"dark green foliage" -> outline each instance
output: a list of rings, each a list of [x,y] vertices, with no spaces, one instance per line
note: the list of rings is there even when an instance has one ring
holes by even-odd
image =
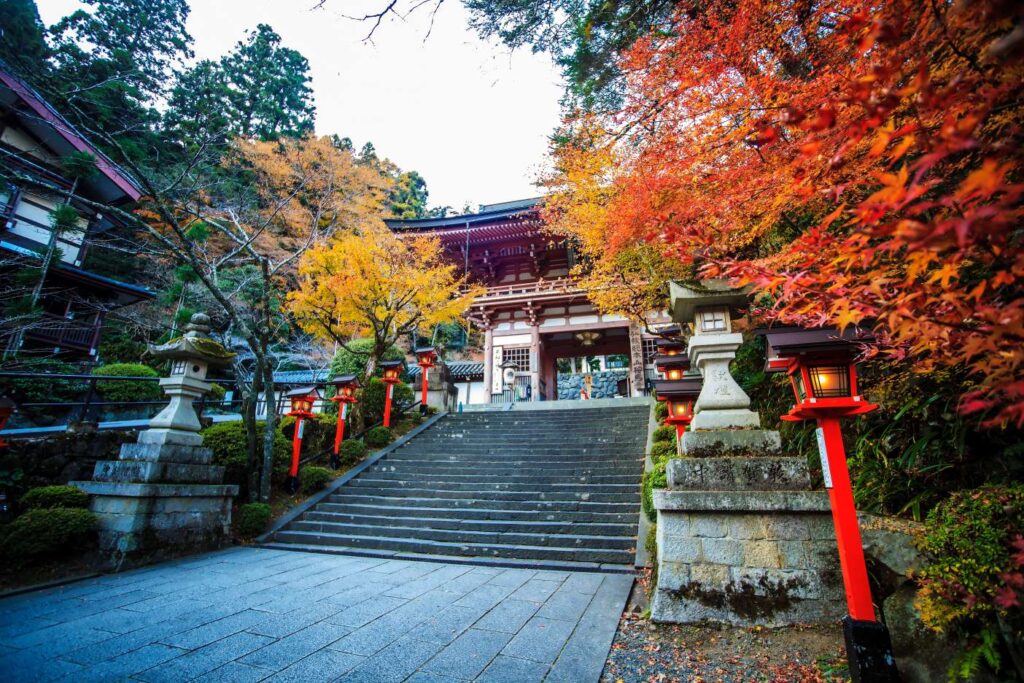
[[[426,216],[429,195],[426,182],[417,171],[409,171],[398,174],[388,197],[387,202],[393,216],[400,219],[411,219],[422,218]]]
[[[45,28],[41,20],[34,0],[0,0],[0,59],[13,67],[16,72],[24,74],[36,68],[47,59],[49,51],[44,38]]]
[[[87,510],[78,508],[31,509],[4,527],[0,527],[3,536],[0,542],[0,551],[7,560],[16,565],[38,559],[61,557],[68,557],[86,548],[94,542],[96,521],[94,515]]]
[[[207,397],[207,401],[212,401],[221,402],[225,399],[227,390],[219,384],[215,383],[211,383],[211,390]]]
[[[3,383],[14,388],[16,400],[20,403],[65,402],[79,400],[88,388],[86,380],[53,380],[42,377],[47,374],[81,374],[81,369],[78,365],[50,359],[40,359],[21,364],[14,369],[20,372],[29,372],[38,373],[38,376],[31,378],[3,379]]]
[[[390,429],[383,426],[379,426],[371,429],[365,435],[365,441],[368,446],[378,448],[388,445],[394,438]]]
[[[87,508],[89,503],[89,496],[84,491],[72,486],[65,486],[55,485],[30,489],[18,502],[23,509]]]
[[[653,433],[652,436],[654,442],[668,442],[675,443],[676,439],[676,430],[674,426],[668,425],[663,425],[656,428]]]
[[[139,331],[127,330],[123,323],[108,322],[104,327],[98,353],[101,362],[108,364],[119,363],[140,363],[156,368],[152,363],[143,363],[147,347],[146,341],[139,340],[142,335]],[[155,359],[148,359],[156,363]],[[123,256],[119,259],[124,262]],[[94,251],[90,249],[90,255]]]
[[[310,83],[308,62],[302,54],[281,44],[281,37],[267,24],[259,24],[255,30],[247,33],[245,39],[237,43],[231,53],[218,61],[204,60],[182,75],[172,92],[165,122],[181,141],[194,144],[208,140],[219,141],[238,136],[271,140],[281,137],[299,137],[313,132],[315,110]]]
[[[658,401],[655,405],[655,418],[659,423],[665,420],[668,416],[668,408],[667,403]]]
[[[613,104],[618,100],[622,84],[622,75],[618,66],[618,55],[651,30],[668,29],[664,24],[677,4],[670,0],[624,0],[612,3],[602,0],[538,2],[531,0],[467,0],[466,5],[471,11],[471,26],[485,37],[497,38],[512,49],[528,46],[535,52],[547,52],[562,67],[571,95],[570,103],[589,108],[600,109]]]
[[[303,466],[299,472],[299,477],[302,492],[306,494],[312,494],[323,489],[333,478],[332,472],[327,468],[315,466]]]
[[[674,441],[658,441],[653,444],[650,451],[652,460],[656,461],[678,456],[677,446]]]
[[[366,449],[366,445],[361,440],[346,440],[341,443],[339,449],[339,456],[343,465],[352,465],[364,456]]]
[[[241,421],[214,423],[202,431],[205,446],[211,448],[214,454],[213,463],[226,467],[225,482],[246,487],[247,456],[245,424]],[[287,473],[291,458],[291,443],[279,432],[275,432],[273,451],[273,476],[280,481]],[[265,422],[259,421],[256,425],[259,459],[262,463],[262,450]]]
[[[240,536],[244,538],[249,538],[257,536],[265,532],[269,524],[272,512],[270,505],[263,503],[249,503],[239,506],[238,513],[237,530]]]
[[[135,381],[97,381],[96,386],[97,391],[104,400],[118,402],[145,401],[154,401],[160,399],[161,391],[158,382],[141,380]],[[96,368],[92,372],[93,376],[116,377],[149,377],[158,378],[160,374],[148,366],[135,363],[114,363]]]
[[[372,378],[367,386],[361,388],[357,394],[368,426],[377,423],[383,419],[386,384],[378,378]],[[414,399],[414,393],[411,387],[403,383],[399,383],[394,386],[392,398],[392,410],[394,416],[398,405],[407,405],[412,403]]]
[[[340,347],[332,360],[329,374],[331,378],[338,376],[351,374],[361,377],[365,372],[370,353],[373,347],[373,339],[355,339],[347,343],[346,347]],[[397,346],[391,346],[379,360],[400,360],[404,358],[404,354]],[[380,377],[382,371],[378,368],[375,374]]]
[[[93,154],[86,152],[76,151],[63,156],[60,161],[61,170],[63,175],[74,180],[85,180],[97,174],[96,158]]]

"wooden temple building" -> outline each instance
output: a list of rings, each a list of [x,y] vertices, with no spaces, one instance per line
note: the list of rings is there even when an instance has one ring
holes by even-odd
[[[468,315],[471,325],[483,331],[483,391],[476,394],[486,402],[526,401],[639,396],[647,393],[653,374],[656,337],[644,333],[644,326],[619,315],[601,314],[570,276],[576,258],[571,244],[546,232],[539,211],[539,198],[482,206],[479,213],[441,218],[387,221],[395,233],[437,236],[452,259],[463,267],[471,280],[486,285],[486,291],[474,301]],[[650,326],[670,322],[666,312],[651,312]]]

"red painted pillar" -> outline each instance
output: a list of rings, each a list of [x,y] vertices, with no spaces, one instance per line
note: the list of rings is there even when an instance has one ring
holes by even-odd
[[[681,442],[687,426],[688,425],[676,423],[675,426],[678,441]]]
[[[428,402],[427,396],[428,394],[428,375],[427,377],[428,367],[422,367],[422,392],[421,405],[426,406]]]
[[[298,473],[301,449],[302,417],[296,417],[293,439],[293,452],[289,476],[293,478],[297,477]]]
[[[827,466],[826,485],[831,478],[829,493],[849,614],[853,619],[863,621],[876,621],[852,490],[841,432],[839,419],[831,417],[817,419],[823,434]]]
[[[383,421],[383,426],[390,427],[390,426],[392,394],[393,384],[388,382],[386,392],[386,398]]]
[[[339,415],[337,425],[333,451],[335,455],[339,454],[340,445],[343,441],[344,437],[345,422],[347,411],[347,402],[340,402],[339,409]]]

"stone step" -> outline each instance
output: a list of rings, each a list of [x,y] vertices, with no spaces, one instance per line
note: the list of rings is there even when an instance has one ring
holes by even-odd
[[[545,521],[490,519],[466,519],[431,516],[424,516],[424,508],[402,516],[323,511],[319,509],[303,514],[303,521],[372,526],[418,527],[422,528],[495,532],[500,533],[518,533],[596,536],[628,536],[636,532],[636,519],[631,514],[618,523],[580,522],[563,520]]]
[[[461,463],[457,461],[426,461],[408,460],[396,462],[388,458],[371,467],[367,472],[378,473],[387,473],[398,472],[438,476],[450,475],[472,477],[530,476],[523,474],[525,468],[520,464],[510,463],[504,464]],[[581,476],[610,477],[624,477],[631,481],[636,481],[643,468],[640,460],[632,463],[585,466],[561,466],[553,465],[549,467],[535,468],[537,477],[562,477],[571,479]]]
[[[630,505],[628,510],[620,512],[586,511],[538,509],[499,509],[480,507],[450,507],[395,505],[365,503],[359,504],[326,502],[318,504],[314,512],[394,517],[419,516],[423,518],[476,521],[494,521],[559,522],[573,524],[586,523],[635,525],[637,521],[637,513]]]
[[[467,473],[466,468],[460,468],[447,472],[439,472],[430,467],[422,467],[415,469],[411,466],[404,465],[400,468],[383,466],[372,467],[365,475],[376,480],[442,482],[489,485],[500,483],[518,484],[525,483],[550,484],[569,483],[590,485],[613,484],[637,486],[637,473],[615,474],[593,474],[588,472],[551,474],[547,473],[523,474],[521,469],[511,469],[499,474],[494,473]],[[467,471],[475,472],[475,468]]]
[[[637,502],[601,502],[574,500],[568,501],[530,499],[526,500],[471,500],[463,498],[451,498],[426,496],[410,497],[341,493],[346,487],[342,487],[339,491],[328,498],[328,502],[356,505],[370,505],[377,504],[397,506],[407,505],[419,507],[508,510],[517,511],[568,511],[614,513],[637,512]]]
[[[590,453],[566,454],[548,454],[501,452],[479,452],[436,451],[430,452],[410,450],[398,451],[388,456],[387,461],[426,461],[439,462],[462,461],[483,463],[492,462],[499,463],[516,462],[541,464],[546,463],[575,465],[581,463],[593,463],[606,465],[624,462],[640,462],[644,459],[641,452],[619,452],[606,455]]]
[[[574,548],[491,544],[453,543],[425,540],[367,536],[343,536],[331,534],[287,530],[279,532],[275,537],[277,541],[318,545],[329,545],[394,550],[408,552],[433,554],[488,557],[510,557],[528,559],[627,564],[632,564],[635,552],[628,550],[618,550],[598,548]]]
[[[350,483],[352,489],[371,488],[387,492],[393,489],[410,490],[425,490],[450,493],[469,493],[475,498],[481,494],[495,492],[526,493],[537,492],[545,494],[564,493],[574,495],[582,493],[608,494],[632,493],[639,490],[639,484],[635,482],[627,484],[613,484],[561,481],[543,482],[533,478],[523,482],[456,482],[441,480],[426,482],[419,477],[395,478],[386,478],[369,475],[373,477],[360,477]]]
[[[635,537],[602,535],[598,536],[587,536],[576,534],[545,534],[504,531],[498,529],[486,530],[456,530],[427,527],[363,525],[312,520],[300,520],[292,524],[289,528],[297,531],[344,536],[370,536],[396,538],[408,540],[423,540],[459,543],[518,545],[571,548],[596,548],[620,550],[635,548]]]
[[[375,496],[403,498],[407,497],[416,498],[459,499],[475,501],[527,502],[536,501],[567,502],[575,501],[601,503],[632,503],[640,499],[639,485],[632,491],[620,493],[580,492],[534,490],[526,491],[474,491],[469,494],[465,491],[456,491],[428,488],[361,486],[350,485],[339,489],[332,497],[361,496]]]

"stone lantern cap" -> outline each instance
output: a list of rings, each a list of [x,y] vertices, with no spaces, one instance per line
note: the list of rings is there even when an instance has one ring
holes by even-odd
[[[670,282],[670,309],[674,320],[680,323],[688,323],[694,321],[697,307],[716,306],[727,306],[734,314],[738,309],[746,307],[749,303],[749,288],[733,288],[724,280],[702,280],[699,285]]]
[[[148,345],[148,352],[154,357],[164,359],[198,359],[204,361],[211,367],[220,367],[227,366],[236,355],[221,344],[208,336],[210,329],[210,318],[206,314],[196,313],[191,318],[182,336],[170,340],[164,344]]]

